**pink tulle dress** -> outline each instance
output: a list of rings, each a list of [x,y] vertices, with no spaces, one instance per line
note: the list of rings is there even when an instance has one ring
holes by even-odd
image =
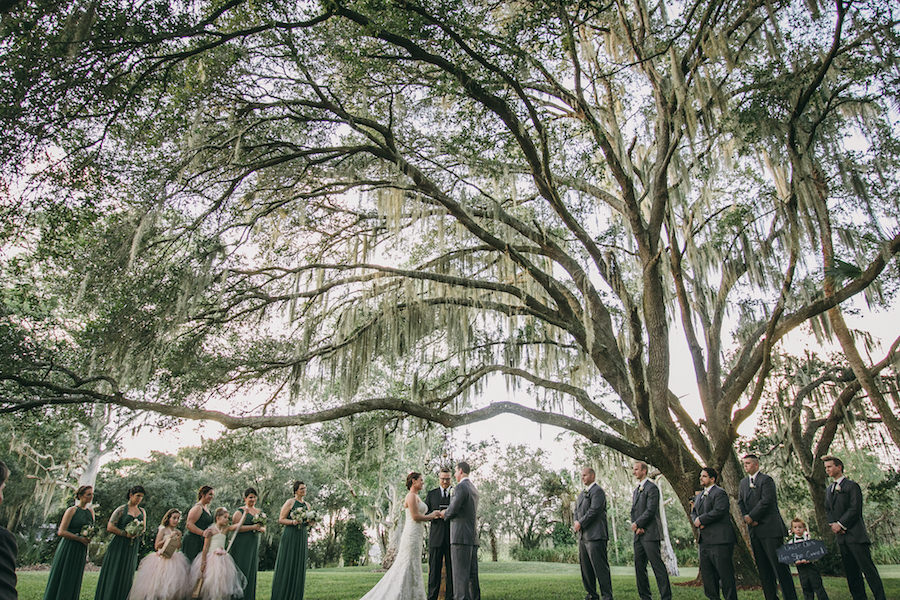
[[[190,563],[181,551],[177,551],[180,547],[181,533],[177,530],[171,530],[165,535],[162,549],[148,555],[141,561],[134,578],[128,600],[183,600],[190,597],[192,589],[190,575]],[[165,555],[171,553],[170,558]]]
[[[200,600],[228,600],[232,598],[242,598],[247,581],[244,575],[237,567],[234,561],[225,549],[226,535],[222,533],[214,533],[210,539],[210,543],[207,553],[207,564],[200,596]],[[191,566],[191,578],[192,588],[195,581],[201,577],[203,554],[201,553],[194,560]]]

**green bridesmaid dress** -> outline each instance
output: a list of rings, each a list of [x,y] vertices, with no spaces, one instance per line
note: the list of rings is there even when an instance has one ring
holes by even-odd
[[[54,556],[49,577],[43,598],[47,600],[75,600],[79,599],[86,559],[87,547],[80,542],[62,538],[60,541]],[[84,526],[93,524],[94,520],[90,511],[76,506],[75,511],[66,530],[78,536]]]
[[[182,542],[182,551],[189,561],[193,562],[194,558],[202,551],[204,540],[202,536],[185,529],[185,531]],[[209,526],[213,524],[213,518],[211,514],[205,510],[201,510],[201,514],[194,525],[202,531],[205,531]]]
[[[305,523],[295,526],[285,526],[282,535],[277,555],[272,587],[271,600],[302,600],[304,593],[307,558],[307,527]],[[295,500],[291,512],[299,507],[307,507],[306,503]]]
[[[237,533],[230,551],[234,561],[246,578],[247,583],[244,589],[244,600],[255,600],[256,585],[259,557],[260,533],[255,531],[246,531]],[[255,524],[254,516],[248,512],[241,526],[250,526]]]
[[[114,535],[108,546],[107,552],[104,557],[95,593],[95,600],[124,600],[128,597],[138,562],[141,536],[130,538]],[[120,507],[122,514],[116,521],[115,526],[123,530],[132,520],[143,520],[143,513],[137,517],[130,515],[126,507]]]

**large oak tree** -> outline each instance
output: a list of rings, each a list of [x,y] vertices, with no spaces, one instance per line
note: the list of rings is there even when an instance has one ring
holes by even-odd
[[[701,463],[722,469],[722,484],[733,493],[741,474],[734,449],[739,427],[758,409],[776,347],[789,333],[811,327],[837,337],[857,378],[900,445],[896,411],[873,376],[892,361],[867,365],[842,317],[842,305],[858,295],[879,306],[894,292],[898,229],[897,18],[887,2],[694,1],[684,3],[349,0],[313,2],[245,1],[141,4],[96,1],[13,6],[3,25],[3,160],[22,166],[12,190],[43,201],[35,210],[13,209],[20,232],[37,226],[28,216],[58,209],[96,211],[96,226],[131,231],[97,244],[55,246],[63,280],[81,282],[52,328],[79,350],[59,357],[26,319],[10,319],[18,333],[0,377],[16,394],[3,411],[64,403],[100,402],[241,427],[271,427],[324,421],[366,411],[396,411],[452,427],[508,413],[561,427],[654,465],[670,480],[686,510]],[[670,387],[673,347],[689,352],[703,417],[696,419]],[[269,399],[222,414],[203,405],[211,392],[268,389]],[[493,401],[478,392],[495,377],[503,377],[529,401]],[[300,410],[277,413],[288,396]],[[35,262],[21,272],[49,277]]]

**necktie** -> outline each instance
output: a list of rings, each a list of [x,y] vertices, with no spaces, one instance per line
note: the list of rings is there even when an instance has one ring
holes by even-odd
[[[442,491],[442,495],[443,499],[447,499],[448,495],[448,493],[446,489],[443,489]]]
[[[836,482],[833,482],[829,487],[829,493],[832,493],[833,495],[836,486]]]

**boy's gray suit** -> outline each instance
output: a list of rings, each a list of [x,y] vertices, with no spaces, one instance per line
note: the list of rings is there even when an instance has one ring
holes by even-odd
[[[582,579],[588,600],[596,600],[602,597],[603,600],[612,600],[611,574],[607,556],[608,533],[606,496],[600,485],[594,482],[578,496],[574,513],[574,520],[580,522],[579,541],[579,557]],[[596,595],[598,583],[600,590],[600,596]]]
[[[477,557],[478,543],[476,521],[478,498],[477,490],[468,478],[464,478],[456,486],[449,505],[444,514],[444,519],[450,521],[450,534],[453,592],[455,600],[480,600],[480,588],[478,580],[478,566]]]

